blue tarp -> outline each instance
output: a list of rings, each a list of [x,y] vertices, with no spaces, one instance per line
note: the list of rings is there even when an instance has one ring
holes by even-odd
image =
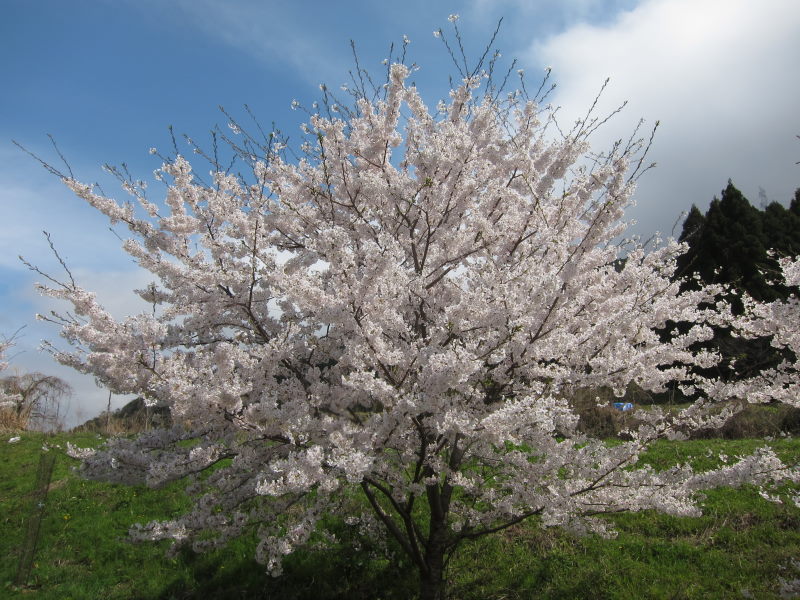
[[[613,405],[615,408],[621,411],[628,411],[633,410],[634,407],[632,403],[628,402],[614,402]]]

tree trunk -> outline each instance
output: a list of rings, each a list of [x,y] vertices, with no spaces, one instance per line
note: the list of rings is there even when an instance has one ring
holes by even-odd
[[[421,571],[420,590],[420,600],[446,600],[446,583],[444,575],[445,541],[445,530],[437,523],[431,522],[432,529],[425,553],[425,571]]]

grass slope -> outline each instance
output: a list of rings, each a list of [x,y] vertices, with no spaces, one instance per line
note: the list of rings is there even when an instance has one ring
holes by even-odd
[[[344,525],[337,533],[340,541],[332,548],[298,553],[287,560],[284,576],[273,580],[253,559],[255,541],[243,538],[224,550],[199,556],[187,551],[174,558],[165,558],[166,544],[133,545],[124,540],[131,524],[170,517],[188,504],[178,486],[156,491],[80,480],[70,469],[78,463],[59,452],[48,494],[33,569],[24,589],[13,586],[28,520],[32,513],[38,460],[44,443],[90,445],[100,442],[95,434],[46,435],[22,432],[20,442],[8,445],[5,434],[0,441],[0,596],[9,598],[96,599],[278,598],[283,599],[383,598],[392,599],[414,597],[414,571],[401,559],[392,563],[376,555],[369,546],[357,543]],[[579,598],[779,598],[779,575],[789,579],[800,577],[787,568],[792,558],[800,556],[800,509],[793,505],[768,503],[752,489],[716,490],[708,494],[703,517],[677,518],[651,513],[622,515],[612,518],[620,533],[616,539],[578,538],[557,530],[541,531],[533,521],[463,547],[453,561],[448,572],[452,597],[466,599]],[[658,469],[688,460],[701,469],[714,465],[720,452],[733,456],[749,453],[764,442],[757,440],[706,440],[658,443],[646,457]],[[772,443],[785,460],[796,462],[800,454],[800,440],[782,439]]]

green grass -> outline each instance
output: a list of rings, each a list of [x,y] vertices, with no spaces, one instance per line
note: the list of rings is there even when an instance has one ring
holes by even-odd
[[[25,589],[13,586],[32,504],[41,443],[88,445],[100,441],[92,434],[45,435],[24,433],[19,444],[7,444],[7,436],[0,437],[0,598],[104,599],[275,598],[285,599],[368,598],[402,599],[414,596],[414,572],[405,561],[390,562],[365,544],[358,549],[347,528],[340,528],[338,545],[323,550],[300,552],[287,560],[284,577],[270,578],[254,560],[254,539],[241,539],[223,550],[199,556],[187,551],[173,558],[165,558],[166,543],[132,545],[124,537],[133,523],[167,518],[188,506],[179,487],[155,490],[84,481],[70,470],[78,462],[58,453],[31,576]],[[558,530],[541,530],[533,521],[504,532],[461,547],[448,572],[452,597],[465,599],[584,598],[742,598],[743,592],[755,598],[777,598],[778,576],[793,578],[783,567],[800,554],[800,508],[766,502],[752,489],[738,490],[715,490],[707,494],[702,518],[676,518],[649,512],[616,516],[612,520],[620,533],[616,539],[578,538]],[[702,470],[717,465],[720,451],[732,457],[747,454],[765,442],[757,440],[701,440],[659,443],[647,454],[646,461],[660,469],[687,460]],[[800,441],[789,439],[772,443],[782,458],[795,463],[800,455]]]
[[[455,598],[604,598],[625,599],[648,598],[741,598],[744,591],[757,598],[777,598],[777,577],[792,558],[800,555],[800,510],[766,502],[752,490],[716,490],[708,494],[704,516],[695,518],[678,518],[652,513],[622,515],[614,518],[619,534],[617,538],[608,540],[595,537],[576,538],[563,532],[539,530],[529,525],[462,550],[454,567]],[[491,568],[486,567],[486,555],[505,557]]]

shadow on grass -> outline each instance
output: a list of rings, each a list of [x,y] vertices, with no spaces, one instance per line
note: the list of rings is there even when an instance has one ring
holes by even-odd
[[[375,557],[368,548],[356,550],[344,542],[330,548],[298,553],[285,558],[283,574],[279,577],[272,577],[266,573],[264,566],[242,552],[234,559],[227,550],[204,556],[188,550],[181,552],[180,560],[190,571],[190,579],[172,583],[156,597],[160,600],[251,599],[300,600],[371,599],[398,600],[413,597],[417,590],[416,573],[409,565]]]

